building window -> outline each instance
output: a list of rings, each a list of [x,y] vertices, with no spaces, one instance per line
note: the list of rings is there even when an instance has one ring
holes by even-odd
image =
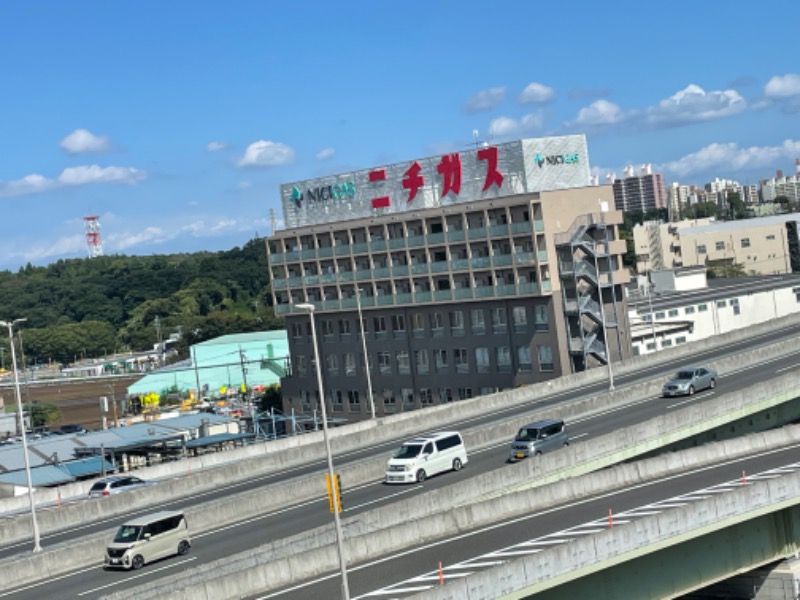
[[[668,316],[671,317],[677,317],[679,313],[678,309],[670,309],[668,312]]]
[[[551,346],[539,346],[538,349],[539,365],[540,371],[554,371],[553,352]]]
[[[741,241],[741,247],[744,248],[749,248],[750,246],[750,239],[748,238],[742,238]]]
[[[454,360],[456,368],[456,373],[469,373],[469,368],[466,348],[454,349]]]
[[[398,368],[398,374],[410,374],[410,370],[409,357],[408,351],[401,350],[396,352],[396,357]]]
[[[656,349],[656,345],[654,342],[650,342],[646,344],[646,347],[648,351],[655,351]]]
[[[464,317],[464,313],[460,310],[453,311],[449,313],[450,320],[451,335],[455,336],[465,336]]]
[[[338,412],[342,412],[344,410],[343,405],[343,395],[341,390],[334,390],[331,394],[332,407],[334,411]]]
[[[301,405],[304,410],[310,410],[311,406],[311,401],[310,392],[306,391],[301,392]]]
[[[442,312],[436,311],[430,315],[431,321],[431,325],[432,335],[435,337],[439,337],[443,336],[444,332],[444,321]]]
[[[292,333],[292,337],[297,340],[303,337],[303,324],[299,322],[293,322],[291,329]]]
[[[706,305],[705,303],[703,304],[698,305],[698,312],[706,312],[708,309],[707,303]]]
[[[448,403],[453,402],[453,396],[451,388],[439,388],[439,399],[440,403]]]
[[[527,314],[525,306],[515,306],[512,310],[512,316],[514,327],[515,332],[522,333],[527,331]]]
[[[530,347],[526,346],[520,346],[517,350],[520,371],[532,371],[531,354]]]
[[[340,335],[343,337],[349,337],[351,333],[351,321],[344,319],[339,319],[339,325]]]
[[[792,290],[795,296],[797,304],[798,303],[800,303],[800,287],[796,287]]]
[[[498,371],[504,372],[508,372],[512,370],[511,352],[509,347],[503,346],[496,349],[496,359],[497,363]]]
[[[433,405],[433,396],[431,388],[421,388],[419,391],[420,402],[422,406],[428,406]]]
[[[298,355],[296,358],[296,362],[295,366],[296,368],[296,372],[298,376],[307,376],[307,363],[306,356],[302,355]]]
[[[429,371],[429,367],[428,354],[426,349],[414,351],[415,364],[417,373],[420,374],[427,374]]]
[[[404,315],[401,314],[392,316],[392,327],[395,338],[405,337],[406,328],[405,319]]]
[[[706,246],[704,245],[698,245],[697,248],[697,254],[705,254],[707,253]]]
[[[716,302],[716,306],[719,308],[724,308],[726,305],[726,301],[724,300],[719,300]]]
[[[539,305],[535,307],[535,327],[536,331],[549,331],[549,324],[548,307],[543,305]]]
[[[390,352],[383,351],[378,353],[378,362],[379,370],[380,374],[385,375],[389,375],[392,373],[391,364],[391,356]]]
[[[360,412],[361,410],[360,402],[359,397],[359,390],[348,390],[348,403],[350,412]]]
[[[493,332],[496,333],[505,333],[507,330],[507,320],[505,307],[496,307],[491,309],[492,324]]]
[[[412,316],[412,320],[413,334],[415,338],[421,338],[425,337],[425,317],[423,313],[419,312],[415,312]]]
[[[412,409],[415,407],[414,393],[413,389],[409,388],[403,388],[401,391],[402,403],[403,401],[403,407],[405,410]]]
[[[464,387],[466,388],[459,388],[459,399],[462,400],[472,398],[473,396],[472,388],[468,387]]]
[[[333,319],[322,319],[322,328],[323,338],[325,342],[330,342],[335,340],[335,334],[334,323]]]
[[[472,333],[480,335],[485,333],[486,329],[485,322],[485,315],[483,309],[473,309],[471,312],[471,329]]]
[[[685,311],[684,311],[686,315],[694,314],[695,312],[695,307],[693,306],[687,306],[689,307],[685,307]]]
[[[662,339],[662,348],[667,348],[672,346],[672,340],[668,339],[664,339],[663,341]]]
[[[339,366],[338,355],[334,354],[329,354],[326,358],[327,372],[331,375],[338,375],[339,371]]]
[[[680,336],[675,339],[676,346],[677,345],[686,343],[687,339],[686,336]]]
[[[437,372],[442,373],[447,372],[447,351],[442,349],[438,350],[434,350],[435,361],[436,367]]]
[[[724,242],[719,241],[715,243],[715,250],[718,251],[723,251],[725,248],[725,242]]]
[[[766,239],[772,241],[770,240],[775,240],[775,235],[773,234],[771,234],[766,236]]]
[[[665,313],[662,311],[658,312],[656,312],[655,317],[656,320],[663,320],[665,317]]]
[[[356,376],[356,364],[355,353],[349,352],[345,354],[345,374],[348,376]]]
[[[489,352],[488,348],[484,347],[475,348],[476,368],[478,373],[485,373],[489,372],[490,365],[489,358]]]
[[[373,320],[374,326],[374,330],[376,339],[387,339],[387,327],[386,320],[384,316],[376,316]]]
[[[396,401],[393,389],[384,389],[382,395],[385,412],[396,412]]]

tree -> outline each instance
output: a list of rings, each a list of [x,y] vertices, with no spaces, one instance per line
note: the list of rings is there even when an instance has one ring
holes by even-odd
[[[31,428],[43,427],[59,421],[61,417],[61,412],[58,406],[51,404],[45,404],[33,403],[25,407],[30,416],[31,424]]]
[[[281,388],[279,384],[273,384],[266,387],[261,396],[257,401],[258,408],[260,412],[270,412],[273,410],[282,410],[282,399]]]

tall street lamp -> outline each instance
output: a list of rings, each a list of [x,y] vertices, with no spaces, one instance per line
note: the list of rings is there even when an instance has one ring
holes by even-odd
[[[30,508],[34,540],[34,545],[33,552],[36,553],[41,551],[39,530],[36,518],[35,503],[33,493],[33,489],[27,443],[26,429],[23,414],[20,388],[15,349],[13,337],[13,325],[27,321],[25,317],[8,322],[6,321],[0,321],[0,326],[8,328],[8,332],[11,349],[11,354],[14,376],[16,400],[22,442]]]
[[[312,341],[314,348],[314,352],[318,389],[320,401],[323,425],[323,434],[325,446],[329,478],[332,490],[337,490],[333,461],[329,437],[326,410],[326,403],[324,393],[321,366],[318,348],[314,314],[315,308],[313,304],[304,303],[293,305],[298,309],[308,313],[311,324]],[[342,530],[339,512],[339,503],[334,500],[333,507],[334,519],[340,568],[342,579],[342,600],[350,600],[349,590],[346,566],[346,561]]]
[[[376,416],[371,380],[370,365],[366,342],[360,298],[361,292],[364,291],[360,288],[356,288],[356,295],[360,332],[362,344],[362,350],[364,358],[366,374],[367,392],[371,410],[371,416],[374,420]]]

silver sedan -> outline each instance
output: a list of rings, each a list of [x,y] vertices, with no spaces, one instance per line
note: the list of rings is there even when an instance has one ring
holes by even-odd
[[[698,391],[706,389],[715,389],[718,380],[718,376],[717,372],[711,369],[702,367],[687,367],[679,370],[673,378],[664,384],[662,391],[663,397],[693,395]]]

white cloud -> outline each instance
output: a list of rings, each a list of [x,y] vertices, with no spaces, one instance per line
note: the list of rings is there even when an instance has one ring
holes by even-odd
[[[575,122],[580,125],[592,126],[593,125],[608,125],[620,122],[625,118],[625,115],[618,105],[606,100],[601,99],[594,102],[587,107],[581,108]]]
[[[541,128],[543,123],[543,114],[540,112],[527,114],[518,119],[502,116],[492,120],[489,125],[489,136],[492,138],[500,138],[518,136],[529,132]]]
[[[320,161],[326,160],[331,158],[335,153],[335,148],[329,147],[322,150],[316,154],[316,159]]]
[[[742,112],[746,107],[746,102],[739,93],[734,90],[715,91],[707,92],[696,84],[691,84],[667,99],[660,101],[658,105],[646,109],[645,116],[646,123],[660,127],[670,127],[693,123],[713,120],[733,115]]]
[[[50,179],[38,174],[32,174],[25,176],[20,179],[6,182],[0,180],[0,197],[8,197],[29,195],[69,186],[76,186],[99,183],[115,183],[133,185],[142,181],[147,177],[146,172],[130,167],[100,167],[96,165],[65,168],[56,179]]]
[[[237,183],[235,187],[236,190],[243,191],[251,188],[253,184],[252,181],[246,180],[242,180]]]
[[[295,151],[290,147],[281,143],[263,140],[259,140],[250,144],[243,155],[238,159],[237,164],[240,167],[264,167],[284,165],[293,162],[295,158]]]
[[[468,99],[463,106],[466,113],[473,113],[487,111],[492,109],[498,105],[504,100],[506,92],[506,86],[495,87],[479,91]]]
[[[107,136],[98,136],[85,129],[77,129],[61,140],[60,147],[70,154],[97,153],[104,153],[109,150],[110,140]]]
[[[229,147],[228,143],[216,141],[212,141],[207,144],[206,149],[209,152],[216,152],[224,150]]]
[[[710,171],[716,169],[723,169],[727,172],[734,172],[746,169],[762,168],[775,164],[778,160],[792,159],[800,154],[800,140],[786,140],[778,146],[753,146],[741,149],[736,143],[728,143],[724,144],[714,143],[674,161],[660,165],[660,169],[678,176],[683,176]]]
[[[552,87],[536,82],[530,82],[520,94],[517,101],[522,104],[535,103],[547,103],[554,95],[554,90]]]
[[[126,232],[106,236],[104,246],[119,251],[124,250],[144,244],[162,243],[168,241],[177,237],[174,231],[166,230],[156,226],[149,226],[136,233]]]
[[[691,84],[655,105],[640,109],[623,110],[618,105],[603,99],[598,100],[580,110],[575,121],[566,124],[571,126],[598,127],[614,125],[624,125],[633,130],[647,130],[677,127],[689,124],[710,121],[738,114],[747,108],[747,103],[736,90],[713,91],[707,92],[696,84]]]
[[[784,76],[775,76],[771,78],[764,88],[764,93],[766,97],[773,99],[783,99],[795,96],[800,96],[800,75],[794,74],[788,74]]]
[[[51,258],[75,255],[86,255],[86,241],[84,236],[78,234],[58,238],[45,245],[36,244],[32,245],[25,245],[24,251],[11,255],[20,257],[25,262],[29,262],[35,264]]]

